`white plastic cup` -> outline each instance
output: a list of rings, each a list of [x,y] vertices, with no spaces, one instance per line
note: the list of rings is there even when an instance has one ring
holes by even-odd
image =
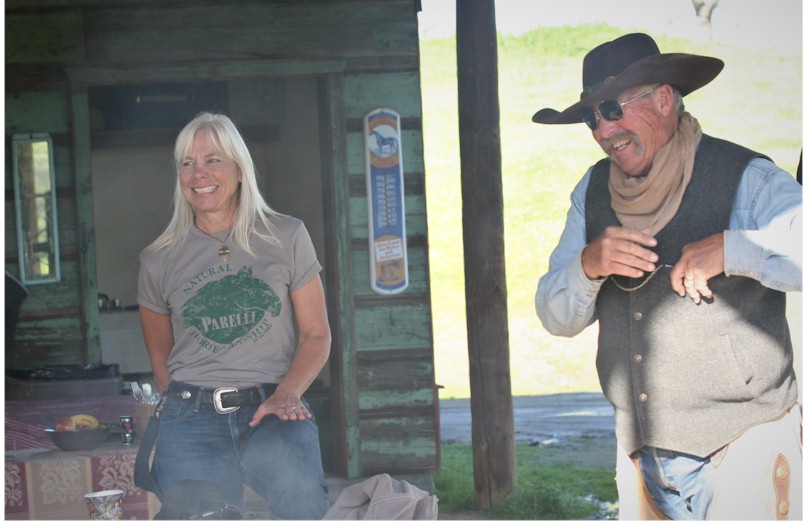
[[[122,500],[125,493],[121,490],[106,490],[88,493],[84,496],[91,520],[119,520],[123,519],[123,515]]]

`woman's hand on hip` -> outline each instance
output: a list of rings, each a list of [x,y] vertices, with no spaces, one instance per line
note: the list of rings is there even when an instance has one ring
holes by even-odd
[[[256,427],[265,416],[273,414],[284,421],[300,421],[312,418],[313,415],[302,400],[300,396],[293,393],[277,391],[259,406],[252,419],[249,424],[250,427]]]

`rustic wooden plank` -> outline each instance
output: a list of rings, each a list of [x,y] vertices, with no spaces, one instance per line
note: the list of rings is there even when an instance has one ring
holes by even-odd
[[[91,139],[93,150],[109,148],[127,148],[158,147],[173,143],[182,128],[167,128],[165,129],[142,129],[122,131],[92,131]],[[279,128],[275,125],[240,125],[239,129],[246,142],[269,142],[278,140],[280,133]]]
[[[403,292],[403,293],[391,296],[387,296],[380,294],[355,295],[353,299],[353,306],[358,309],[371,309],[381,307],[411,307],[431,303],[431,298],[429,292]]]
[[[395,72],[400,73],[405,72],[418,73],[420,64],[418,56],[408,55],[403,56],[387,56],[377,57],[373,56],[357,57],[351,57],[346,60],[345,72],[348,74],[373,73],[390,73]]]
[[[430,306],[428,302],[417,305],[378,307],[371,309],[355,309],[355,337],[357,350],[370,349],[409,348],[428,346],[432,344]]]
[[[422,410],[420,415],[415,415],[402,419],[398,416],[386,418],[374,418],[363,420],[363,428],[367,437],[367,441],[371,440],[406,443],[431,439],[430,447],[434,448],[434,419],[429,410]]]
[[[403,307],[420,306],[424,304],[430,304],[430,295],[427,291],[420,293],[402,293],[398,295],[391,296],[379,295],[375,294],[371,295],[356,295],[354,298],[354,307],[357,309],[367,308],[392,307]]]
[[[70,77],[74,82],[91,84],[143,82],[167,82],[217,79],[224,80],[235,78],[263,76],[267,77],[306,74],[330,74],[343,72],[346,64],[340,60],[290,60],[268,60],[228,61],[205,63],[184,63],[119,65],[111,66],[103,64],[95,66],[72,67],[68,71]]]
[[[19,316],[19,322],[30,322],[56,319],[60,319],[72,317],[79,318],[80,314],[80,310],[76,307],[65,307],[61,308],[51,307],[47,309],[28,311],[22,311]]]
[[[437,468],[438,448],[433,415],[418,417],[395,418],[362,420],[362,467],[364,474],[368,475],[383,472],[398,472],[427,470]]]
[[[76,227],[78,210],[74,194],[69,197],[60,197],[57,201],[59,225],[60,258],[68,257],[75,256],[81,248],[78,242],[78,232]]]
[[[373,375],[384,374],[377,368],[370,368],[362,367],[360,374],[360,383],[361,389],[359,406],[363,416],[366,411],[387,411],[391,409],[400,413],[414,407],[430,408],[434,406],[434,376],[431,362],[425,362],[420,370],[417,365],[409,365],[413,372],[421,372],[404,380],[391,380],[383,386],[375,384],[369,381]],[[407,366],[400,364],[397,368],[402,368]]]
[[[101,356],[97,277],[91,168],[90,121],[88,95],[86,89],[77,89],[72,94],[71,101],[73,130],[75,151],[74,162],[76,193],[78,240],[80,246],[79,283],[78,303],[82,310],[82,321],[81,332],[84,337],[86,345],[85,362],[99,365],[102,361]]]
[[[40,314],[44,311],[65,309],[78,307],[76,296],[79,291],[78,274],[78,264],[76,259],[67,260],[61,259],[61,282],[38,285],[30,285],[26,287],[29,293],[22,305],[21,314]],[[15,266],[7,266],[7,269],[17,276],[19,267]]]
[[[36,335],[32,341],[15,341],[8,353],[6,364],[7,368],[16,368],[30,366],[42,366],[44,361],[49,365],[55,365],[83,363],[83,339],[73,339],[63,338],[59,340],[46,340]]]
[[[331,27],[335,25],[345,25],[355,27],[365,27],[385,22],[394,25],[416,26],[416,16],[411,0],[392,0],[362,1],[358,7],[356,2],[313,1],[275,2],[261,0],[239,1],[237,9],[228,3],[191,1],[187,2],[139,1],[135,7],[131,1],[120,7],[109,7],[110,2],[96,2],[98,7],[86,10],[87,28],[94,30],[131,30],[149,26],[164,30],[205,29],[209,31],[225,28],[253,28],[274,29],[294,27]]]
[[[435,394],[433,353],[431,347],[418,347],[414,348],[397,348],[385,350],[358,351],[361,419],[372,417],[406,417],[427,415],[434,408]]]
[[[366,476],[392,472],[400,474],[415,473],[426,471],[433,471],[439,467],[439,460],[436,456],[411,454],[393,454],[397,449],[395,444],[379,448],[371,448],[368,442],[368,447],[362,449],[362,474]],[[424,446],[429,444],[424,441]]]
[[[391,410],[399,415],[403,415],[406,407],[416,406],[417,407],[433,407],[434,389],[432,380],[423,379],[418,382],[413,381],[407,384],[411,387],[417,386],[420,388],[411,388],[404,390],[401,386],[400,390],[386,390],[372,391],[362,390],[359,398],[360,402],[359,405],[362,417],[365,411],[386,410]],[[426,380],[431,382],[427,387]]]
[[[7,60],[16,60],[16,58],[6,54],[5,81],[6,93],[19,93],[37,91],[56,91],[69,89],[68,79],[63,65],[59,63],[49,64],[40,63],[28,64],[11,63]]]
[[[344,154],[346,145],[345,134],[341,123],[344,119],[342,100],[343,94],[343,76],[338,74],[333,74],[320,84],[320,89],[328,115],[327,122],[321,122],[322,129],[327,131],[327,135],[321,137],[330,147],[331,162],[322,161],[323,168],[332,168],[330,175],[325,177],[330,182],[326,190],[329,196],[329,204],[333,216],[330,224],[331,236],[334,240],[334,249],[332,261],[326,268],[330,288],[336,292],[329,296],[330,312],[336,315],[338,325],[331,365],[336,378],[331,386],[335,389],[334,400],[334,420],[338,449],[335,456],[336,464],[342,474],[349,478],[359,477],[361,473],[361,462],[357,367],[355,352],[356,345],[352,309],[353,284],[347,269],[350,265],[349,216],[346,204],[348,172],[343,168],[346,164]]]
[[[405,362],[420,361],[426,359],[430,359],[433,351],[431,345],[418,347],[404,347],[381,350],[377,350],[367,349],[359,351],[357,354],[358,361],[363,365],[382,365],[388,362]]]
[[[70,119],[69,114],[70,104],[69,91],[41,91],[40,92],[6,93],[5,108],[6,134],[42,132],[47,133],[70,133]]]
[[[54,166],[58,201],[57,205],[61,205],[74,200],[74,184],[75,180],[74,176],[73,153],[72,143],[66,145],[57,143],[54,143],[53,151],[54,153]]]
[[[335,17],[327,24],[309,24],[274,27],[266,22],[272,19],[271,15],[246,16],[241,8],[236,10],[225,6],[195,6],[167,16],[164,9],[130,9],[101,10],[87,13],[86,56],[89,61],[101,63],[118,62],[122,64],[149,62],[165,63],[186,60],[242,60],[276,58],[281,59],[318,58],[415,55],[417,47],[417,27],[407,23],[388,23],[372,25],[356,25],[351,22],[350,15]],[[238,21],[227,25],[220,25],[217,13],[239,13]],[[122,22],[106,23],[107,19],[128,20],[134,25],[121,26]],[[109,12],[110,16],[99,22],[101,12]],[[203,25],[190,25],[191,20],[199,20]],[[210,38],[212,30],[216,32],[216,38]],[[248,19],[261,24],[247,24]]]
[[[361,420],[368,420],[406,418],[434,418],[435,410],[436,406],[434,400],[415,405],[396,405],[394,404],[373,409],[361,410]]]
[[[422,113],[420,90],[420,77],[418,71],[382,74],[375,73],[347,75],[345,80],[346,86],[346,95],[345,99],[346,115],[350,118],[361,118],[370,111],[376,108],[387,107],[393,109],[399,113],[402,118],[420,117]]]
[[[5,11],[5,40],[6,60],[15,63],[76,63],[83,59],[84,53],[84,30],[82,12],[76,8],[54,12],[45,12],[23,13]]]
[[[46,346],[56,347],[69,344],[69,342],[83,339],[75,334],[80,332],[80,317],[76,316],[63,316],[22,321],[18,323],[15,335],[15,343]],[[75,358],[76,361],[83,361],[83,357]],[[44,362],[51,363],[47,360],[41,360],[40,365]]]

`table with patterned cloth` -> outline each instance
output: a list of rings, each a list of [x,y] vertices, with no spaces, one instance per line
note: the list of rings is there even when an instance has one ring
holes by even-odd
[[[81,413],[91,414],[103,423],[118,424],[122,415],[135,416],[135,400],[127,395],[75,399],[23,401],[8,401],[5,405],[5,433],[6,449],[5,472],[5,519],[89,519],[83,494],[100,490],[119,489],[124,492],[123,507],[125,519],[152,519],[159,509],[159,502],[156,497],[134,485],[133,474],[137,443],[121,444],[119,433],[113,433],[97,448],[87,451],[62,451],[55,447],[43,430],[63,417]]]

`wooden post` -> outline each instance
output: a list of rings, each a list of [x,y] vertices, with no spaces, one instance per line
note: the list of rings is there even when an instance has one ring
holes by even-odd
[[[509,361],[509,350],[504,245],[503,206],[499,120],[497,49],[494,0],[456,0],[459,139],[460,145],[466,304],[472,417],[472,436],[476,501],[479,508],[486,509],[510,495],[516,483],[515,443]]]
[[[81,322],[86,348],[83,364],[96,365],[102,363],[100,339],[100,321],[99,316],[95,234],[93,208],[92,176],[91,172],[90,117],[87,86],[72,81],[71,86],[72,122],[75,186],[75,197],[77,213],[78,277],[80,292]]]

